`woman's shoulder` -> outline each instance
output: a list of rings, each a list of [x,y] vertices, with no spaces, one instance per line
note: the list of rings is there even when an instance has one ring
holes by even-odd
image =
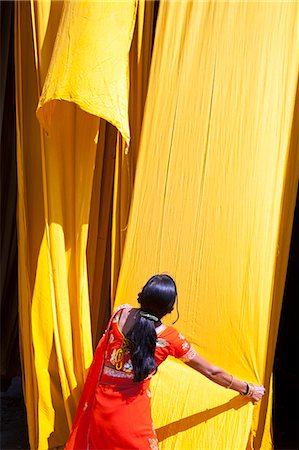
[[[122,304],[115,308],[112,314],[112,318],[119,316],[122,311],[124,310],[128,310],[128,311],[132,309],[133,307],[132,305],[126,304]]]
[[[157,350],[161,352],[160,348],[162,347],[162,351],[163,353],[167,352],[168,354],[173,356],[177,358],[183,359],[185,361],[192,359],[194,357],[195,353],[191,344],[183,335],[183,334],[171,326],[168,326],[162,333],[158,335],[157,344]]]
[[[131,311],[134,310],[133,306],[128,304],[122,304],[115,309],[111,317],[112,323],[117,323],[122,327],[127,319]]]
[[[187,340],[182,333],[172,326],[166,326],[161,333],[158,334],[158,338],[160,337],[165,339],[170,340],[168,339],[175,340],[183,341]]]
[[[127,304],[124,304],[120,305],[114,309],[114,314],[119,311],[123,309],[131,309],[134,307],[131,305]]]
[[[165,326],[162,331],[158,332],[157,335],[157,339],[161,339],[172,340],[178,337],[178,332],[174,327],[170,326]]]

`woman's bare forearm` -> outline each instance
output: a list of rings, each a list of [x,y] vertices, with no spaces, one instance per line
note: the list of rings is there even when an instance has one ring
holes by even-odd
[[[206,360],[197,354],[193,359],[186,363],[188,365],[202,374],[212,381],[226,388],[234,390],[238,392],[242,395],[246,395],[251,398],[257,401],[261,399],[265,392],[265,388],[262,386],[255,385],[251,383],[247,383],[246,381],[242,381],[234,377],[233,375],[226,372],[222,369],[216,366],[212,365]]]

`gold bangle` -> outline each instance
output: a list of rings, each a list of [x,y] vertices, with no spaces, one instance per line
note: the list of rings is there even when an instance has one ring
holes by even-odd
[[[231,375],[231,380],[230,384],[226,387],[227,389],[231,388],[231,387],[233,383],[234,379],[233,375]]]

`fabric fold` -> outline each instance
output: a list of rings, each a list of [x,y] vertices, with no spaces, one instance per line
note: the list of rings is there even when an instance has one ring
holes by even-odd
[[[87,112],[104,119],[119,129],[128,145],[130,138],[128,111],[129,67],[129,53],[135,22],[137,4],[136,0],[112,2],[83,1],[65,2],[51,60],[41,95],[38,103],[37,114],[41,124],[50,135],[52,119],[58,101],[62,100],[74,103]]]
[[[298,143],[294,146],[298,130],[298,117],[294,116],[299,64],[298,5],[294,3],[176,2],[161,1],[160,5],[132,204],[116,297],[116,306],[126,301],[136,303],[137,293],[146,280],[155,273],[168,272],[177,280],[180,318],[175,326],[191,341],[202,356],[238,378],[265,385],[268,393],[261,404],[248,403],[231,391],[216,386],[190,369],[172,360],[166,362],[153,380],[153,416],[162,449],[183,448],[221,449],[272,448],[271,415],[272,405],[271,378],[298,179]],[[173,313],[169,320],[176,320]]]

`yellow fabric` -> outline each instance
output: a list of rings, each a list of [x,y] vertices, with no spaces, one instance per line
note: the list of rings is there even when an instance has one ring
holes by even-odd
[[[112,195],[114,174],[114,170],[117,148],[117,130],[111,125],[101,120],[99,132],[99,144],[95,163],[90,214],[87,253],[90,302],[90,307],[92,322],[92,331],[93,345],[95,347],[107,323],[110,313],[110,271],[111,251],[110,247],[111,235],[111,223]]]
[[[138,291],[151,274],[165,271],[174,275],[178,285],[180,318],[175,326],[192,341],[201,355],[235,376],[256,383],[265,383],[268,393],[262,404],[255,406],[232,391],[217,386],[181,363],[171,360],[162,365],[153,381],[153,415],[162,449],[218,449],[271,448],[270,416],[272,396],[270,382],[283,289],[298,176],[298,115],[294,113],[299,64],[298,7],[296,2],[163,2],[160,6],[131,212],[116,298],[116,306],[124,302],[135,303]]]
[[[16,2],[15,40],[17,110],[18,208],[19,283],[20,329],[24,379],[24,388],[31,448],[54,448],[66,442],[82,386],[92,358],[92,342],[89,299],[87,263],[87,240],[91,220],[96,220],[90,209],[94,201],[92,193],[95,164],[103,157],[102,144],[107,134],[96,114],[105,115],[104,109],[96,109],[90,98],[95,100],[94,89],[99,74],[93,65],[98,59],[97,48],[92,47],[91,42],[107,42],[107,35],[116,37],[108,51],[114,64],[101,66],[100,92],[105,94],[111,122],[119,127],[125,139],[129,140],[127,110],[128,100],[127,77],[128,55],[135,16],[136,2],[100,4],[92,2],[63,3],[54,1]],[[56,73],[68,34],[78,46],[89,42],[88,57],[91,63],[83,69],[81,65],[86,59],[86,53],[76,52],[70,44],[69,53],[63,53],[63,63],[74,61],[68,66],[62,63]],[[34,113],[45,78],[46,82],[39,112],[39,118],[51,134],[46,137],[39,125]],[[77,82],[84,72],[86,90],[76,91]],[[89,18],[83,39],[82,32],[84,10]],[[91,15],[91,9],[96,18],[101,13],[101,28]],[[62,95],[59,82],[68,82],[62,86],[69,97]],[[80,34],[83,41],[76,41]],[[114,16],[116,24],[110,23]],[[76,32],[76,22],[80,29]]]
[[[50,132],[53,111],[55,110],[57,100],[63,100],[76,103],[84,110],[92,114],[103,118],[117,127],[128,143],[130,139],[130,135],[128,119],[129,53],[135,21],[137,2],[133,0],[124,1],[99,1],[81,0],[73,2],[65,2],[60,24],[50,65],[38,106],[38,116],[43,126]]]
[[[136,2],[61,2],[44,1],[16,3],[16,56],[18,199],[19,295],[21,345],[24,373],[24,387],[31,448],[53,448],[65,443],[92,353],[92,337],[95,342],[108,314],[109,289],[115,293],[129,211],[131,215],[116,302],[133,302],[146,279],[155,272],[168,271],[178,280],[180,316],[177,326],[204,357],[240,378],[265,383],[270,396],[263,404],[255,406],[235,394],[213,384],[179,362],[171,360],[161,367],[153,382],[153,413],[162,448],[220,449],[271,448],[271,374],[287,259],[294,202],[298,177],[298,92],[295,100],[298,71],[298,7],[297,3],[193,2],[161,2],[149,92],[147,96],[147,77],[150,63],[153,3],[139,2],[136,32],[130,56],[131,89],[128,93],[129,52],[137,6]],[[34,114],[41,93],[38,116],[50,135],[41,132]],[[138,167],[132,208],[130,204],[137,157]],[[146,95],[147,103],[140,147],[140,129]],[[128,105],[132,135],[130,148],[129,143]],[[103,119],[118,127],[118,132]]]
[[[147,94],[148,82],[152,49],[153,26],[154,12],[154,2],[150,2],[143,0],[138,3],[136,22],[129,58],[130,71],[129,112],[129,119],[131,134],[131,139],[129,148],[125,145],[125,141],[120,136],[117,142],[113,196],[113,207],[111,241],[111,296],[112,302],[114,302],[119,272],[124,248],[133,190],[135,173],[138,156],[139,145],[144,106]]]
[[[150,67],[154,2],[146,2],[142,0],[138,4],[136,23],[129,55],[129,62],[130,84],[128,105],[131,136],[129,147],[119,131],[101,121],[99,133],[100,137],[94,173],[90,223],[87,252],[88,271],[92,326],[93,346],[97,343],[107,323],[111,307],[111,299],[114,300],[125,239],[133,189],[135,171],[144,106],[146,97],[149,71]]]

